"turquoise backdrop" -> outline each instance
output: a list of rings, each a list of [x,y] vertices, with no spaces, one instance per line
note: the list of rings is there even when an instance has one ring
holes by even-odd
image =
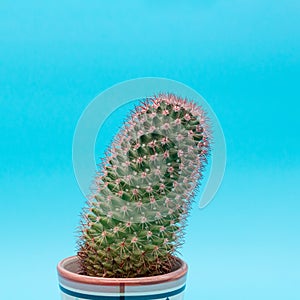
[[[94,1],[70,0],[54,1],[15,1],[1,0],[0,5],[0,202],[1,258],[0,299],[47,300],[60,299],[55,268],[59,260],[76,252],[76,230],[85,200],[77,185],[72,169],[72,140],[77,121],[86,106],[98,94],[118,82],[140,77],[163,77],[179,81],[198,91],[208,102],[218,117],[223,128],[227,144],[227,166],[223,183],[214,200],[202,211],[195,202],[191,215],[182,254],[189,266],[186,300],[283,300],[300,300],[300,193],[299,189],[300,175],[300,2],[295,0],[278,1],[262,0],[149,1]]]

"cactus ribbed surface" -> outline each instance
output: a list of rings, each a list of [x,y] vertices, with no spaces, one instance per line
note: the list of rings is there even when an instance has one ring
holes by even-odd
[[[90,276],[111,277],[135,277],[159,275],[171,271],[174,264],[174,255],[183,241],[183,236],[186,220],[193,197],[202,175],[203,168],[206,163],[210,148],[210,137],[207,118],[201,107],[190,101],[171,94],[161,94],[141,102],[131,114],[109,148],[101,166],[98,176],[95,181],[96,191],[90,198],[82,215],[82,221],[80,232],[78,256],[82,267],[82,273]]]

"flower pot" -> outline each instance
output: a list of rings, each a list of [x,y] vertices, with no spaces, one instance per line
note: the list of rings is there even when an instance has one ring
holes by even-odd
[[[82,299],[101,300],[150,300],[154,299],[163,300],[183,300],[185,287],[187,271],[187,264],[179,258],[176,258],[177,264],[172,272],[163,275],[135,278],[114,278],[92,277],[79,274],[79,265],[77,256],[72,256],[61,261],[57,266],[59,281],[59,285],[61,292],[62,300],[78,300]]]

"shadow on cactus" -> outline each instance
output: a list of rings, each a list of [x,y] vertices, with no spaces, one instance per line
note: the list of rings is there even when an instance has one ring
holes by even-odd
[[[91,196],[83,213],[80,233],[78,254],[83,275],[106,277],[119,277],[123,278],[132,277],[153,276],[167,273],[173,270],[176,264],[175,255],[182,243],[186,221],[195,192],[202,176],[203,169],[206,164],[210,149],[211,138],[206,115],[202,108],[191,101],[176,96],[172,94],[159,94],[140,103],[130,115],[115,138],[102,162],[99,173],[95,180],[95,193]]]

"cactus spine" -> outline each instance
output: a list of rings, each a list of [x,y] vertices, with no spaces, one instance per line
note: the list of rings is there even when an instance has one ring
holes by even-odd
[[[174,255],[183,241],[183,236],[186,220],[193,197],[202,175],[202,170],[206,163],[210,148],[210,136],[208,128],[208,122],[204,111],[193,102],[183,99],[172,94],[160,94],[144,101],[133,111],[114,140],[102,162],[101,169],[95,181],[96,191],[90,198],[82,215],[78,252],[83,274],[102,277],[135,277],[159,275],[171,271],[174,264]]]

